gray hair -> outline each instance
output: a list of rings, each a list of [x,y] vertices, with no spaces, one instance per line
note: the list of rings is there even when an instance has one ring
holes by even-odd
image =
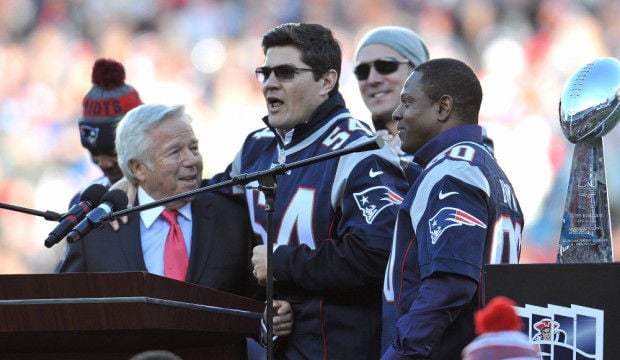
[[[136,184],[137,180],[132,171],[130,165],[132,160],[142,163],[150,169],[153,170],[152,147],[157,145],[153,144],[149,135],[149,131],[165,120],[175,118],[181,118],[190,123],[191,119],[185,112],[185,107],[182,105],[168,106],[159,104],[145,104],[137,107],[129,111],[118,124],[116,131],[115,143],[119,166],[123,174],[131,183]]]

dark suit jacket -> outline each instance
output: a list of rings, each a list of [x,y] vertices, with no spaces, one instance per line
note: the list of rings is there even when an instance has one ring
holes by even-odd
[[[261,298],[258,285],[252,274],[251,255],[254,244],[247,211],[243,204],[216,193],[197,194],[192,203],[192,245],[186,281],[215,289],[253,298]],[[119,231],[115,231],[107,224],[93,230],[77,243],[69,244],[64,258],[58,269],[59,272],[104,272],[147,271],[143,256],[140,237],[140,221],[139,212],[129,213],[127,224],[121,224]]]

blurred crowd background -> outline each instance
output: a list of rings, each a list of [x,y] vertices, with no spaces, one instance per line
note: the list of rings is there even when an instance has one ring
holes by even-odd
[[[370,117],[361,100],[353,73],[355,44],[370,27],[391,24],[405,26],[419,33],[428,45],[432,57],[454,57],[466,61],[480,76],[484,91],[481,121],[495,142],[496,156],[514,185],[526,217],[521,262],[526,263],[555,262],[573,147],[564,137],[559,126],[558,103],[565,81],[580,67],[602,56],[620,57],[620,1],[610,0],[425,0],[65,0],[1,0],[0,7],[0,203],[63,213],[73,193],[101,174],[80,144],[77,126],[82,98],[91,87],[90,76],[93,63],[99,57],[113,58],[125,64],[128,84],[136,87],[145,103],[185,104],[193,120],[205,161],[205,178],[223,170],[232,159],[248,132],[262,126],[260,118],[267,113],[254,71],[264,61],[260,43],[263,32],[283,22],[317,22],[332,28],[345,51],[340,88],[353,114],[370,124]],[[57,223],[15,211],[0,209],[0,273],[43,273],[53,271],[64,250],[64,242],[50,249],[44,247],[44,240]],[[612,225],[617,233],[620,228],[620,130],[615,129],[604,138]]]

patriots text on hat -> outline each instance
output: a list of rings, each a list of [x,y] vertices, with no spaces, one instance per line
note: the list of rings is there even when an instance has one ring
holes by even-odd
[[[132,89],[129,93],[123,96],[115,98],[96,99],[92,98],[84,98],[83,103],[83,116],[88,117],[114,117],[123,115],[141,103],[140,97],[135,89]]]

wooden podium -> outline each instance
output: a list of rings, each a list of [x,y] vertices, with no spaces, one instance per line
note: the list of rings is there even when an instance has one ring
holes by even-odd
[[[136,353],[151,349],[164,349],[174,352],[185,360],[200,359],[241,359],[246,357],[246,337],[258,334],[264,304],[258,301],[144,272],[121,272],[117,273],[84,273],[0,275],[0,358],[27,360],[50,359],[127,360]]]

